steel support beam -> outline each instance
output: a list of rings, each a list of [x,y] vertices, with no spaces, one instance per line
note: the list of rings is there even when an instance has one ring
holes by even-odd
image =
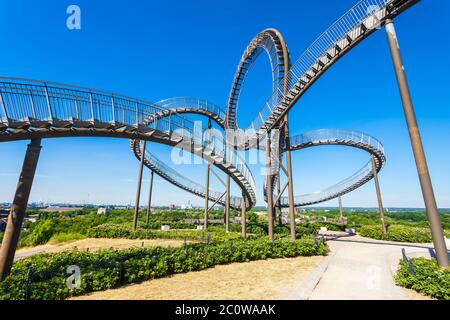
[[[15,195],[9,216],[0,251],[0,281],[4,279],[11,271],[23,221],[25,216],[29,198],[41,150],[41,138],[33,139],[27,148],[21,172],[17,186]]]
[[[241,213],[241,234],[243,238],[246,238],[246,232],[247,228],[246,221],[246,212],[245,199],[245,195],[243,190],[242,194]]]
[[[291,239],[294,240],[296,239],[296,227],[295,216],[294,197],[293,184],[292,161],[290,148],[289,127],[289,117],[287,112],[284,119],[285,121],[284,133],[286,141],[285,146],[286,144],[286,153],[285,151],[286,159],[286,167],[288,182],[288,191],[289,211],[290,229],[291,235]]]
[[[210,165],[208,162],[206,165],[206,176],[205,191],[205,195],[204,214],[204,229],[206,230],[208,227],[208,222],[209,202],[209,190],[210,170]]]
[[[380,189],[379,184],[378,176],[374,156],[371,156],[372,169],[373,173],[376,191],[380,218],[381,221],[383,234],[387,234],[386,226],[385,224],[384,211]]]
[[[339,205],[340,215],[339,222],[340,224],[344,224],[344,218],[343,213],[342,200],[340,195],[338,198]]]
[[[151,212],[152,198],[153,185],[154,177],[154,173],[152,169],[151,171],[150,183],[149,192],[148,205],[147,209],[146,218],[146,223],[148,226],[149,222],[149,217]]]
[[[282,193],[281,188],[281,181],[280,183],[281,178],[280,171],[281,170],[280,167],[278,171],[277,188],[277,199],[276,204],[278,208],[278,224],[281,225],[283,224],[282,217],[281,199],[281,195],[284,191],[284,189]]]
[[[421,139],[408,84],[401,55],[394,25],[391,19],[387,19],[385,27],[389,46],[393,62],[401,98],[407,124],[415,160],[421,187],[434,245],[439,266],[446,267],[450,266],[445,240],[439,214],[429,173],[426,158]]]
[[[274,211],[273,200],[272,179],[271,156],[271,141],[270,132],[268,132],[266,139],[266,180],[267,205],[268,227],[269,239],[274,241]]]
[[[205,190],[205,194],[204,215],[204,228],[205,230],[209,227],[208,226],[209,200],[209,192],[210,172],[210,165],[207,161],[206,166],[206,175]],[[210,117],[209,119],[208,117],[208,130],[209,128],[208,137],[208,142],[210,141],[211,135],[211,126],[212,126]]]
[[[136,231],[137,229],[138,220],[140,203],[140,198],[142,182],[143,171],[145,155],[146,147],[146,140],[144,140],[143,145],[141,152],[140,167],[137,184],[137,190],[136,195],[135,208],[133,224],[133,230]]]
[[[225,226],[226,232],[229,232],[230,230],[230,175],[227,175],[226,182],[226,192],[225,211]]]

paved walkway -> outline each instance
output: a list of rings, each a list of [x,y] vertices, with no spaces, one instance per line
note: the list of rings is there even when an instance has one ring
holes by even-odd
[[[364,238],[357,235],[348,235],[344,233],[334,233],[334,236],[327,235],[328,241],[331,251],[329,256],[323,261],[321,265],[310,274],[308,278],[299,285],[299,289],[295,297],[289,297],[295,299],[346,299],[397,300],[410,299],[411,297],[406,290],[395,285],[393,276],[398,266],[398,262],[402,257],[401,249],[404,248],[408,257],[415,257],[420,256],[429,257],[433,253],[430,249],[432,244],[401,244],[393,242],[381,241]]]

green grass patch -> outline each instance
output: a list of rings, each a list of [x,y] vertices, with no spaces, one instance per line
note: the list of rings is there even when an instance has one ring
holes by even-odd
[[[50,238],[49,243],[63,243],[70,242],[78,240],[84,239],[87,237],[86,236],[79,233],[59,233],[54,235]]]

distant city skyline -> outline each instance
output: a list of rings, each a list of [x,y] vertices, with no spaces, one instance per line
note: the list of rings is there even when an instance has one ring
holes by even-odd
[[[296,60],[313,40],[357,1],[349,0],[329,3],[319,15],[314,14],[317,3],[313,1],[292,2],[288,11],[274,14],[270,1],[260,1],[256,7],[252,1],[178,3],[177,7],[165,2],[137,2],[113,4],[103,0],[94,2],[79,1],[82,17],[81,30],[68,30],[65,25],[67,2],[46,1],[37,6],[31,1],[6,2],[0,4],[0,23],[5,47],[0,53],[0,75],[50,80],[117,92],[155,102],[173,96],[194,96],[212,101],[224,109],[236,66],[248,42],[260,31],[268,27],[278,28],[288,43],[292,58]],[[380,139],[386,148],[387,164],[379,174],[384,207],[423,208],[423,201],[384,30],[380,30],[347,55],[318,80],[290,112],[290,127],[292,135],[323,128],[338,128],[360,130]],[[438,205],[443,208],[450,208],[450,138],[450,93],[446,76],[450,70],[450,61],[441,58],[438,69],[430,66],[430,61],[450,48],[450,43],[444,40],[448,31],[446,15],[450,19],[450,2],[422,1],[395,21]],[[29,202],[134,205],[139,163],[131,152],[128,140],[99,138],[61,138],[43,140],[43,146],[31,195]],[[328,146],[293,152],[294,187],[296,195],[318,191],[348,177],[368,161],[367,153],[349,148]],[[238,112],[239,124],[247,125],[269,94],[271,80],[267,57],[258,61],[249,75]],[[28,141],[0,143],[0,202],[12,202]],[[204,200],[183,191],[155,175],[153,205],[185,204],[189,201],[195,206],[202,207]],[[147,148],[164,161],[196,182],[203,184],[205,180],[205,165],[174,165],[170,160],[171,148],[150,142]],[[377,207],[373,181],[343,197],[343,207]],[[264,206],[262,188],[264,176],[260,174],[261,165],[251,165],[257,187],[257,206]],[[148,193],[149,173],[146,169],[140,205],[145,206]],[[313,206],[337,207],[337,199]],[[224,189],[216,179],[212,178],[212,189]],[[232,193],[239,196],[240,192],[233,183]],[[426,39],[426,45],[418,45],[418,39]],[[415,21],[428,21],[419,25]]]

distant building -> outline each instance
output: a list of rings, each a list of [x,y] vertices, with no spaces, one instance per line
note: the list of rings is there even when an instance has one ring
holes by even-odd
[[[169,204],[169,209],[175,209],[175,204]]]
[[[108,207],[99,207],[97,211],[97,214],[100,215],[106,215],[104,216],[108,217],[110,213],[110,208]]]
[[[190,202],[189,200],[187,204],[185,204],[181,205],[181,209],[185,210],[188,209],[192,209],[193,207],[191,203]]]

